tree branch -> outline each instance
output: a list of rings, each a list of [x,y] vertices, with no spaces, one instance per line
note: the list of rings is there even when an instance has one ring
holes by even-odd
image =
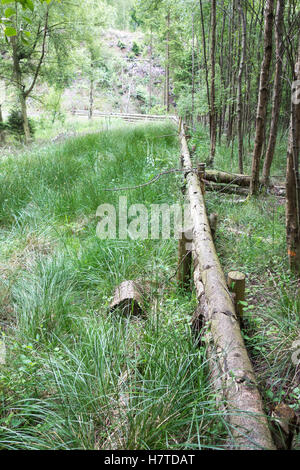
[[[46,16],[45,21],[45,25],[43,37],[42,50],[40,59],[36,69],[34,77],[30,87],[24,93],[26,98],[27,97],[28,97],[34,87],[44,58],[45,52],[46,38],[48,29],[48,25],[49,9],[47,8]]]

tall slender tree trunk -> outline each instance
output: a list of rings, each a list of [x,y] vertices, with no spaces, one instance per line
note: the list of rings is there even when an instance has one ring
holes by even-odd
[[[240,0],[238,0],[238,5],[239,13],[242,25],[242,33],[241,56],[239,68],[238,79],[238,95],[237,106],[238,128],[238,150],[239,172],[243,174],[243,127],[242,123],[243,119],[242,96],[242,80],[244,69],[245,62],[246,42],[246,20],[244,12]]]
[[[91,120],[93,116],[94,95],[94,80],[93,71],[94,65],[92,61],[91,64],[91,70],[90,87],[89,106],[89,108],[88,119]],[[92,59],[93,61],[93,58]]]
[[[206,84],[207,96],[208,106],[210,110],[210,93],[208,75],[208,64],[206,48],[206,43],[205,28],[204,19],[203,15],[202,0],[199,0],[200,13],[201,19],[202,34],[203,52],[204,57],[205,75]],[[209,114],[209,118],[210,136],[211,134],[211,125],[210,112]]]
[[[1,128],[1,127],[3,124],[2,106],[0,103],[0,143],[4,143],[5,141],[5,136],[4,132]]]
[[[278,0],[277,4],[275,24],[276,61],[276,64],[273,93],[272,106],[272,113],[269,138],[263,170],[263,182],[265,186],[269,186],[270,175],[270,171],[274,155],[276,143],[280,108],[282,95],[282,62],[284,50],[283,31],[283,24],[285,0]]]
[[[264,37],[264,53],[261,67],[258,102],[256,120],[256,130],[255,141],[252,164],[252,179],[250,189],[250,194],[255,195],[259,192],[259,182],[260,164],[264,140],[265,124],[268,96],[269,74],[272,55],[272,35],[274,15],[273,13],[274,9],[274,0],[266,0],[264,15],[265,20]]]
[[[195,102],[195,29],[194,24],[195,26],[194,17],[194,11],[192,14],[192,125],[194,129],[194,120]]]
[[[31,138],[27,110],[26,98],[25,87],[22,82],[22,75],[19,60],[19,56],[16,35],[10,38],[12,46],[13,58],[13,70],[18,92],[20,102],[22,117],[25,140],[26,145],[30,142]]]
[[[286,189],[286,224],[287,246],[290,268],[299,275],[300,273],[300,190],[299,167],[300,135],[300,36],[299,38],[298,55],[295,67],[295,80],[293,84],[294,88],[292,94],[291,113],[290,127],[288,143],[287,160]]]
[[[170,13],[168,13],[167,18],[167,30],[166,51],[166,107],[168,113],[170,110]]]
[[[149,56],[150,54],[149,61],[149,108],[148,106],[149,111],[149,113],[152,107],[152,80],[153,82],[152,73],[152,66],[153,48],[153,29],[151,25],[150,38],[150,47]]]
[[[216,32],[216,0],[212,0],[211,3],[211,94],[210,92],[211,100],[210,106],[211,126],[211,135],[210,164],[213,165],[215,156],[216,146],[216,119],[215,96],[215,66]]]
[[[235,42],[234,38],[235,34],[235,18],[236,8],[235,1],[231,4],[232,8],[232,12],[229,31],[229,49],[228,54],[229,52],[228,75],[228,83],[227,85],[229,89],[229,94],[231,97],[235,95],[235,70],[233,66],[234,62],[235,54]],[[227,137],[227,141],[228,147],[233,139],[234,115],[235,107],[235,103],[233,100],[228,106],[228,118]]]

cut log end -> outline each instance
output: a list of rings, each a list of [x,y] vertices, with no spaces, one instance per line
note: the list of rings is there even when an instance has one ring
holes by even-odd
[[[229,289],[234,295],[234,299],[236,311],[239,318],[241,320],[243,316],[243,305],[244,304],[240,303],[245,301],[245,288],[246,278],[245,274],[237,271],[233,271],[228,274],[227,281]]]

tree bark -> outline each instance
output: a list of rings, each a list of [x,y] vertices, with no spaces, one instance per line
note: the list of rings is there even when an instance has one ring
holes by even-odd
[[[240,174],[236,174],[224,172],[213,170],[206,170],[205,179],[209,181],[212,181],[216,183],[221,183],[229,185],[233,184],[245,187],[249,187],[251,182],[251,177],[247,175]]]
[[[239,172],[243,174],[243,132],[242,119],[243,115],[242,102],[242,80],[244,69],[245,62],[246,44],[246,20],[244,12],[241,4],[241,0],[238,0],[238,5],[239,13],[242,25],[242,33],[241,56],[238,77],[238,94],[237,107],[238,129],[238,150]]]
[[[216,144],[216,119],[215,96],[215,57],[216,35],[216,0],[212,0],[211,3],[211,90],[210,94],[211,98],[210,108],[211,124],[211,134],[210,136],[211,140],[210,159],[209,161],[212,166],[215,158]]]
[[[259,88],[259,93],[256,120],[256,132],[252,163],[252,179],[250,189],[251,195],[256,195],[259,190],[259,182],[260,164],[263,144],[264,142],[265,122],[267,109],[268,94],[269,76],[272,53],[272,40],[274,0],[266,0],[264,16],[265,20],[264,37],[264,54],[261,68]]]
[[[92,61],[91,64],[91,70],[90,87],[90,91],[89,104],[89,108],[88,119],[91,120],[93,116],[93,112],[94,94],[94,80],[93,71],[94,65]],[[93,62],[93,58],[92,56],[92,60]]]
[[[278,0],[276,12],[275,27],[276,60],[276,64],[273,94],[272,113],[270,131],[267,149],[263,169],[263,183],[265,186],[269,186],[270,176],[270,171],[273,159],[276,144],[278,125],[279,115],[282,93],[282,62],[284,49],[283,32],[283,24],[285,0]]]
[[[145,290],[141,284],[135,281],[130,280],[122,282],[116,289],[114,293],[114,297],[110,305],[110,311],[113,311],[118,308],[125,314],[127,315],[134,314],[132,315],[142,314],[144,311],[144,302],[143,298],[145,294]]]
[[[194,129],[194,119],[195,101],[195,28],[194,11],[192,14],[192,126]]]
[[[150,48],[149,67],[149,109],[148,107],[150,113],[152,106],[152,66],[153,48],[153,29],[151,25],[150,38]]]
[[[286,225],[287,245],[289,262],[291,270],[300,275],[300,190],[299,167],[300,132],[300,39],[299,41],[297,62],[295,66],[295,76],[294,89],[292,93],[291,114],[290,128],[288,141],[287,162],[286,187]]]
[[[31,138],[28,118],[27,111],[26,98],[25,87],[22,83],[22,75],[20,66],[18,48],[17,39],[16,35],[10,38],[12,47],[13,59],[13,67],[14,75],[19,97],[21,109],[23,124],[24,133],[25,139],[25,143],[28,144]]]
[[[168,13],[167,18],[167,30],[166,51],[166,99],[166,104],[167,114],[170,110],[170,13]]]
[[[204,59],[205,73],[206,87],[207,93],[207,97],[209,109],[210,109],[210,93],[208,77],[208,65],[206,48],[206,44],[205,27],[203,14],[202,1],[203,0],[199,0],[200,13],[201,19],[202,32],[203,52]],[[210,135],[211,133],[211,121],[210,123]]]
[[[5,135],[3,129],[1,129],[1,125],[3,125],[3,119],[2,110],[2,106],[0,103],[0,143],[4,143],[5,141]]]

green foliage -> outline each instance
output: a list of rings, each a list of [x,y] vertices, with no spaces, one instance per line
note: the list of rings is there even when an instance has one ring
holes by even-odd
[[[154,173],[175,164],[178,151],[177,138],[166,135],[175,133],[174,126],[161,124],[118,129],[109,129],[97,134],[71,139],[60,145],[48,145],[25,155],[7,158],[1,163],[0,208],[0,263],[8,267],[9,283],[8,291],[18,320],[16,325],[6,333],[7,364],[0,370],[0,449],[102,449],[114,447],[120,449],[166,449],[223,448],[227,439],[221,413],[216,410],[215,398],[210,390],[204,348],[197,350],[194,346],[189,326],[190,316],[196,301],[194,295],[184,294],[167,278],[177,270],[177,244],[175,240],[155,241],[99,240],[96,235],[96,208],[102,203],[118,204],[119,193],[103,191],[106,187],[135,185],[152,177]],[[115,286],[125,278],[155,279],[160,288],[152,291],[145,318],[124,318],[120,312],[108,313],[108,306]],[[138,202],[148,205],[161,201],[173,203],[179,188],[176,176],[172,175],[141,190],[122,192],[130,204]],[[0,296],[0,312],[8,308],[8,295]],[[0,290],[7,292],[6,279],[0,278]],[[14,253],[18,264],[13,264]]]
[[[6,129],[12,134],[20,138],[24,136],[24,123],[21,111],[17,108],[13,108],[10,112],[7,121],[6,125]],[[34,134],[35,130],[35,126],[33,120],[29,119],[29,127],[31,135],[32,137]]]
[[[139,45],[135,42],[134,42],[132,46],[132,49],[131,49],[133,53],[137,56],[140,55],[141,51],[141,49]]]
[[[117,46],[118,44],[118,47],[122,50],[126,49],[126,45],[121,41],[119,39]]]

